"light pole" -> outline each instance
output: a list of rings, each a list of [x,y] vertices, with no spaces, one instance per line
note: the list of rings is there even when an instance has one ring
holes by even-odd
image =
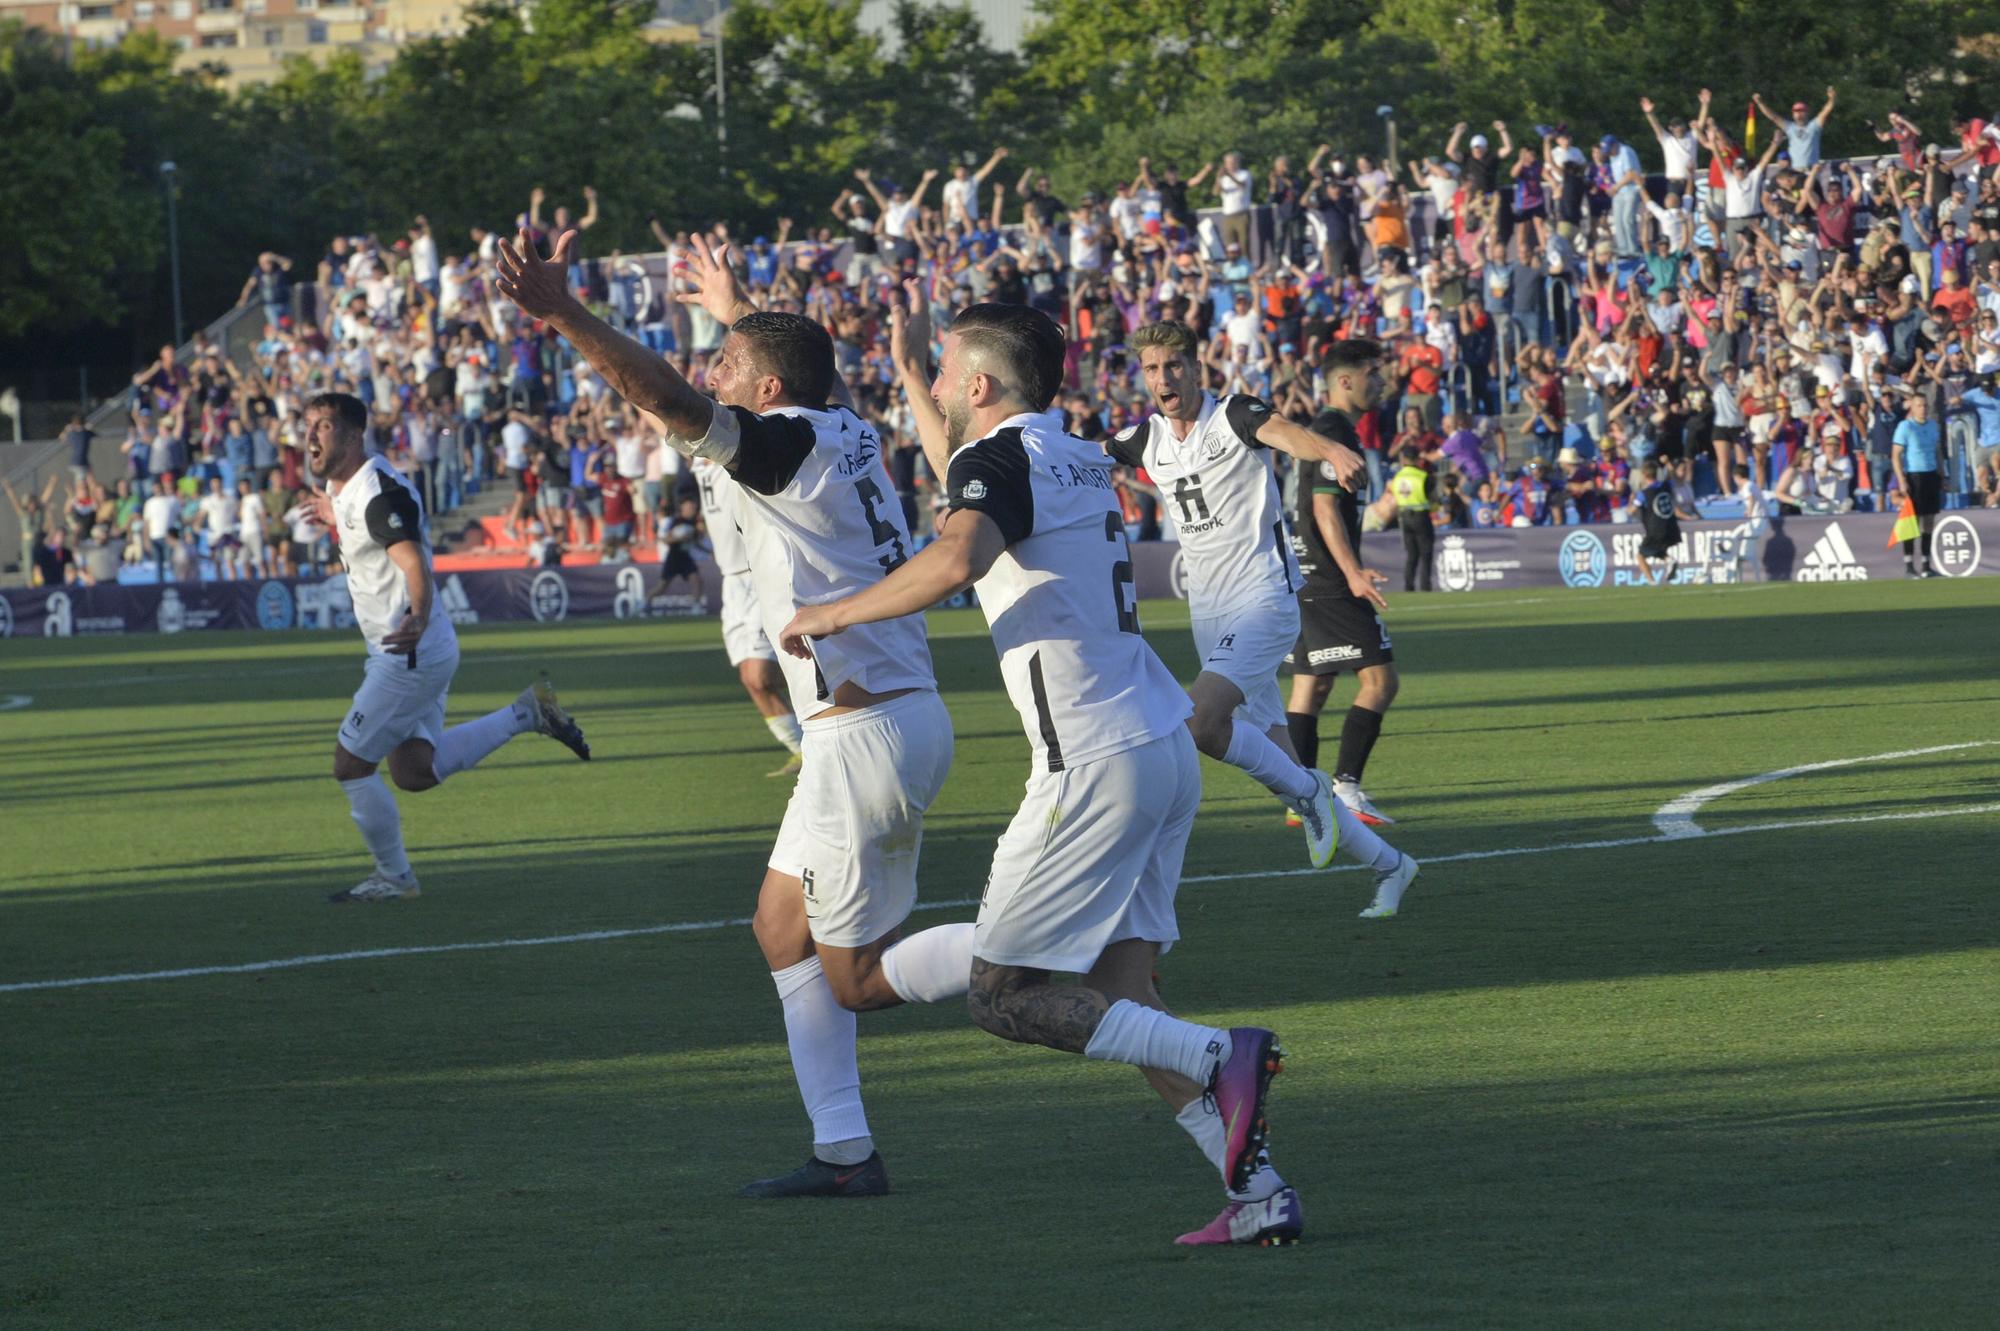
[[[1393,175],[1397,154],[1397,138],[1393,106],[1386,104],[1377,107],[1377,115],[1384,121],[1385,137],[1385,161]]]
[[[184,342],[180,270],[178,243],[176,193],[176,164],[171,160],[161,163],[159,169],[163,179],[166,195],[169,238],[172,303],[174,327],[174,345],[178,348]]]

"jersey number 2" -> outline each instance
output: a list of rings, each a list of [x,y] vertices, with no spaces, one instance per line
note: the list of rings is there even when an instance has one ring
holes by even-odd
[[[1136,608],[1136,597],[1133,590],[1134,576],[1129,547],[1120,515],[1115,512],[1106,512],[1106,524],[1107,539],[1119,545],[1127,557],[1115,562],[1111,569],[1114,601],[1119,631],[1138,635],[1141,631]]]
[[[883,493],[872,478],[864,476],[856,482],[856,491],[862,502],[870,530],[871,539],[876,547],[890,546],[891,553],[880,556],[878,561],[885,571],[892,571],[906,562],[907,557],[901,537],[893,525],[883,520],[878,514],[877,507],[883,500]]]

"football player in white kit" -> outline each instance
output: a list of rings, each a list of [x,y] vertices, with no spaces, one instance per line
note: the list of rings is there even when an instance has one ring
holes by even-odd
[[[911,1001],[934,1002],[963,996],[969,983],[973,925],[944,925],[899,939],[900,927],[913,908],[924,814],[944,782],[952,754],[952,721],[936,690],[923,617],[913,611],[781,664],[794,708],[802,718],[804,761],[760,889],[753,927],[780,996],[793,1066],[813,1129],[813,1156],[796,1171],[745,1186],[747,1197],[872,1196],[888,1191],[887,1174],[870,1134],[859,1091],[855,1012]],[[873,586],[904,561],[912,544],[894,495],[884,491],[880,438],[853,412],[826,329],[801,315],[757,311],[745,300],[721,251],[695,240],[698,291],[686,295],[730,330],[709,373],[714,401],[697,391],[663,358],[611,329],[576,300],[565,279],[575,233],[565,233],[545,262],[525,230],[500,256],[500,285],[526,312],[555,326],[625,399],[657,420],[676,451],[715,462],[727,473],[766,633],[773,640],[796,606],[834,600]]]
[[[398,471],[364,449],[367,408],[353,395],[327,391],[309,399],[304,410],[307,462],[328,488],[308,490],[306,502],[337,540],[356,621],[368,649],[363,681],[338,731],[333,770],[350,802],[352,816],[375,862],[375,871],[358,885],[330,897],[335,902],[370,902],[419,896],[421,889],[405,852],[397,803],[376,771],[386,759],[394,784],[406,791],[424,791],[475,765],[516,735],[533,731],[553,737],[587,761],[591,753],[579,727],[560,707],[546,679],[536,682],[505,709],[448,729],[444,727],[447,693],[459,661],[459,646],[449,616],[433,613],[436,590],[420,499]]]
[[[969,1004],[975,1023],[997,1036],[1138,1066],[1222,1175],[1229,1204],[1216,1219],[1179,1243],[1292,1243],[1303,1228],[1298,1197],[1271,1168],[1264,1152],[1266,1090],[1282,1059],[1274,1034],[1265,1028],[1213,1029],[1167,1013],[1152,982],[1154,960],[1178,938],[1174,900],[1202,786],[1186,695],[1140,634],[1127,542],[1106,459],[1098,447],[1064,433],[1060,414],[1048,412],[1064,374],[1065,337],[1048,317],[1027,307],[980,304],[959,313],[950,329],[934,385],[922,365],[929,341],[920,316],[897,312],[893,354],[932,467],[945,478],[950,505],[937,540],[878,584],[844,600],[804,606],[777,638],[783,651],[801,658],[975,585],[1033,754],[1026,799],[998,844],[977,917]],[[1054,982],[1057,971],[1082,975],[1077,985]]]
[[[1130,340],[1157,412],[1105,442],[1108,455],[1129,466],[1144,468],[1160,490],[1178,530],[1194,635],[1204,665],[1188,691],[1195,707],[1190,726],[1200,751],[1240,768],[1283,799],[1303,820],[1314,867],[1326,867],[1338,846],[1377,872],[1377,899],[1397,899],[1418,870],[1417,862],[1393,849],[1336,797],[1331,777],[1298,761],[1277,680],[1277,670],[1299,639],[1301,574],[1266,447],[1285,451],[1306,468],[1326,467],[1352,485],[1366,469],[1358,452],[1277,416],[1263,400],[1242,393],[1215,398],[1203,387],[1196,335],[1176,320],[1141,327]]]
[[[766,775],[774,778],[795,774],[801,766],[801,728],[785,692],[785,684],[778,658],[763,627],[744,537],[735,517],[734,483],[722,466],[702,456],[691,458],[691,470],[699,488],[702,512],[712,545],[714,561],[722,577],[720,617],[726,656],[773,737],[789,751],[788,761]]]

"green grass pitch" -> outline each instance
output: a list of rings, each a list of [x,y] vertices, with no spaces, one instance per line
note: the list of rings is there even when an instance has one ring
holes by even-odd
[[[1390,620],[1405,681],[1367,780],[1403,848],[1431,861],[1396,920],[1364,923],[1365,873],[1312,874],[1272,798],[1212,763],[1163,991],[1190,1017],[1276,1026],[1291,1054],[1272,1104],[1276,1163],[1304,1196],[1307,1242],[1289,1251],[1174,1249],[1221,1205],[1214,1175],[1133,1071],[1000,1042],[970,1028],[961,1008],[907,1008],[861,1018],[864,1093],[896,1190],[880,1202],[751,1204],[732,1197],[739,1182],[798,1163],[810,1149],[771,985],[746,927],[712,927],[552,945],[420,952],[259,971],[0,993],[0,1324],[10,1328],[1498,1326],[1990,1326],[2000,1303],[1993,1230],[2000,1191],[2000,579],[1948,583],[1395,598]],[[497,707],[546,666],[596,747],[589,766],[535,736],[402,808],[424,898],[376,908],[325,905],[367,867],[329,768],[334,730],[360,671],[351,633],[0,642],[0,985],[729,920],[746,916],[788,790],[761,775],[781,758],[724,663],[713,623],[470,627],[451,719]],[[1026,772],[1026,747],[976,613],[933,615],[933,649],[958,732],[957,763],[928,828],[921,881],[928,902],[973,899]],[[1689,791],[1788,767],[1918,749],[1932,752],[1813,771],[1720,796],[1693,816],[1709,836],[1653,841],[1655,812]],[[1148,635],[1181,678],[1194,672],[1184,606],[1147,604]],[[971,917],[964,905],[920,912],[914,923]],[[1330,760],[1345,687],[1323,725]]]

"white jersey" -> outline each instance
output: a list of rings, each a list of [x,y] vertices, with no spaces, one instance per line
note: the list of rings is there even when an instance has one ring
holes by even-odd
[[[719,461],[736,483],[727,503],[744,538],[744,549],[767,637],[775,643],[799,606],[837,601],[873,585],[906,560],[913,547],[900,506],[883,466],[881,444],[874,430],[846,407],[810,409],[787,406],[761,416],[739,407],[717,407],[707,436],[683,447],[689,454]],[[812,643],[813,661],[780,655],[795,713],[805,719],[833,705],[832,693],[847,681],[873,693],[936,688],[922,613],[855,627]]]
[[[1286,527],[1282,500],[1263,445],[1256,441],[1257,430],[1273,415],[1270,407],[1259,398],[1237,394],[1218,399],[1204,392],[1199,416],[1184,439],[1175,439],[1170,421],[1155,414],[1109,439],[1105,451],[1125,465],[1144,468],[1160,490],[1179,534],[1191,612],[1195,620],[1218,617],[1255,604],[1292,600],[1303,583]]]
[[[692,473],[699,487],[702,512],[711,543],[714,562],[723,575],[732,576],[749,573],[750,565],[745,541],[735,510],[741,504],[735,497],[736,485],[724,467],[703,457],[691,458]]]
[[[368,456],[351,478],[339,484],[332,497],[338,544],[356,619],[371,655],[385,655],[380,639],[400,624],[410,607],[406,578],[387,552],[388,548],[405,541],[415,541],[427,566],[432,557],[423,531],[421,501],[402,475],[378,456]],[[419,658],[456,650],[456,636],[449,616],[435,609],[414,654]]]
[[[1188,696],[1140,634],[1130,554],[1106,459],[1097,446],[1063,433],[1060,413],[1023,413],[953,453],[946,468],[950,507],[981,512],[997,525],[1008,546],[976,586],[998,650],[1005,686],[1024,723],[1037,769],[1055,772],[1134,749],[1182,726],[1192,710]]]

